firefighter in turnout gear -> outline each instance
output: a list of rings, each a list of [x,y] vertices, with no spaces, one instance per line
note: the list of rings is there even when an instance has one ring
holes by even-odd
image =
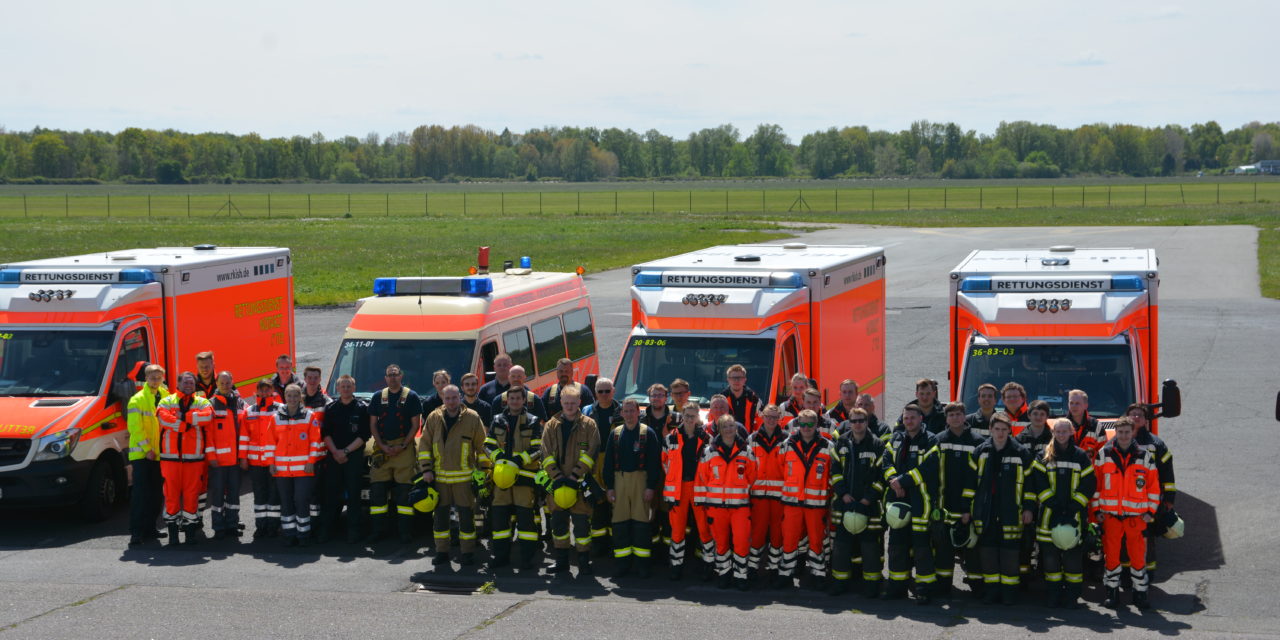
[[[915,390],[916,401],[912,402],[924,412],[923,424],[926,431],[932,434],[940,434],[946,427],[946,419],[942,408],[937,401],[938,391],[938,384],[936,380],[922,378],[916,382]],[[900,416],[892,431],[898,431],[904,429],[904,421]]]
[[[1156,457],[1136,443],[1133,424],[1127,416],[1114,423],[1115,438],[1103,447],[1095,464],[1097,487],[1093,506],[1103,530],[1105,606],[1115,608],[1119,606],[1118,594],[1121,576],[1121,550],[1123,546],[1129,560],[1134,605],[1141,609],[1148,608],[1148,575],[1146,569],[1146,543],[1145,530],[1155,518],[1162,496]]]
[[[132,469],[133,483],[130,500],[130,536],[129,546],[136,546],[156,537],[156,521],[163,509],[161,466],[158,460],[160,427],[156,415],[157,408],[163,398],[170,394],[164,384],[165,370],[160,365],[141,363],[144,367],[145,383],[130,399],[127,408],[127,426],[129,434],[128,458]]]
[[[1000,391],[993,384],[984,383],[977,389],[978,407],[976,411],[966,416],[966,425],[972,433],[979,441],[983,441],[990,437],[989,428],[990,421],[996,410]]]
[[[1006,413],[998,412],[992,418],[990,424],[991,437],[975,450],[974,457],[977,485],[971,512],[979,538],[978,545],[984,576],[984,602],[991,604],[1001,601],[1007,605],[1016,604],[1020,579],[1018,564],[1023,527],[1032,524],[1035,495],[1023,483],[1032,456],[1028,450],[1009,436],[1012,422]]]
[[[697,470],[697,484],[702,487],[702,498],[708,523],[715,546],[715,562],[721,588],[729,588],[731,571],[738,590],[748,590],[747,574],[750,545],[750,491],[756,477],[756,465],[746,441],[739,433],[738,424],[728,416],[722,416],[716,424],[720,435],[704,448]]]
[[[902,414],[903,429],[893,431],[884,453],[882,468],[887,487],[886,501],[907,503],[910,507],[910,525],[891,529],[888,534],[888,561],[889,581],[882,596],[887,599],[900,598],[906,595],[914,561],[916,594],[917,602],[927,604],[937,579],[929,530],[929,524],[937,502],[938,482],[938,453],[936,437],[925,428],[924,421],[927,412],[918,405],[913,403],[906,406]]]
[[[1048,422],[1050,411],[1049,405],[1044,400],[1035,400],[1029,404],[1026,412],[1028,424],[1016,437],[1017,441],[1027,449],[1033,461],[1042,458],[1047,447],[1053,438],[1052,430]],[[1019,566],[1021,585],[1025,588],[1031,576],[1032,558],[1036,545],[1036,532],[1034,527],[1024,527],[1020,551]]]
[[[400,542],[406,544],[412,541],[412,524],[414,510],[408,496],[417,471],[415,459],[415,440],[422,426],[422,401],[418,394],[402,384],[403,373],[399,365],[391,364],[385,370],[386,387],[371,396],[369,402],[370,431],[374,441],[371,459],[369,505],[372,530],[366,542],[375,543],[387,532],[389,513],[389,497],[394,498]]]
[[[534,519],[537,491],[534,479],[541,468],[542,421],[524,409],[526,393],[522,387],[507,391],[506,409],[494,418],[485,445],[495,464],[515,464],[518,468],[514,485],[506,488],[495,486],[490,514],[492,519],[492,567],[500,567],[509,564],[513,537],[519,540],[522,569],[533,569],[538,546],[539,532]]]
[[[1087,508],[1096,488],[1096,477],[1089,453],[1074,444],[1073,438],[1076,428],[1070,419],[1057,419],[1052,426],[1053,438],[1042,456],[1033,460],[1028,482],[1038,504],[1036,536],[1039,543],[1041,564],[1048,589],[1048,607],[1077,608],[1082,589],[1084,547],[1078,543],[1073,547],[1064,550],[1056,545],[1052,533],[1056,527],[1067,525],[1074,528],[1078,535],[1087,523]]]
[[[935,554],[935,570],[938,577],[938,594],[945,595],[951,592],[957,551],[964,555],[967,582],[975,593],[981,589],[982,582],[976,550],[955,548],[950,533],[955,526],[967,526],[971,520],[970,511],[976,485],[976,477],[972,455],[982,441],[968,428],[964,403],[952,402],[944,407],[947,429],[938,435],[939,491],[939,508],[942,518],[930,524]]]
[[[216,389],[208,398],[212,404],[213,418],[206,430],[206,456],[209,464],[208,475],[208,489],[212,528],[215,540],[227,537],[240,537],[240,504],[241,464],[246,462],[248,434],[244,425],[245,411],[244,403],[235,388],[231,372],[223,371],[216,377]]]
[[[487,472],[492,465],[485,447],[486,432],[477,414],[463,405],[461,392],[455,385],[449,384],[440,391],[442,406],[427,416],[418,445],[418,458],[424,481],[433,484],[441,496],[432,516],[436,555],[432,563],[439,567],[448,562],[451,547],[450,508],[457,512],[461,556],[460,563],[465,566],[475,564],[476,531],[474,513],[477,503],[477,495],[473,475],[475,471]]]
[[[681,427],[672,431],[665,439],[662,459],[664,478],[662,495],[668,506],[667,514],[671,533],[669,553],[670,571],[669,576],[671,580],[678,580],[682,577],[684,564],[688,553],[688,531],[691,519],[701,544],[703,558],[710,570],[714,570],[713,558],[714,548],[706,519],[705,507],[697,502],[697,469],[701,452],[710,441],[700,421],[700,409],[695,403],[688,403],[681,412]]]
[[[581,383],[573,381],[574,366],[573,361],[568,358],[562,358],[557,361],[556,370],[557,382],[547,389],[541,398],[544,407],[548,417],[553,417],[561,411],[560,397],[563,390],[571,388],[578,391],[580,398],[580,406],[588,406],[594,402],[594,397],[591,389]]]
[[[1134,426],[1134,440],[1140,448],[1150,453],[1154,459],[1160,482],[1161,499],[1157,515],[1158,519],[1173,510],[1177,494],[1172,455],[1164,441],[1150,432],[1151,411],[1142,403],[1136,403],[1126,408],[1126,415]],[[1146,527],[1147,546],[1146,553],[1148,581],[1157,567],[1155,543],[1157,527]]]
[[[595,402],[583,409],[583,414],[595,421],[599,431],[599,442],[605,442],[614,427],[621,425],[620,405],[614,398],[614,384],[610,378],[599,378],[596,383]],[[611,504],[606,500],[599,500],[593,507],[590,522],[590,532],[594,556],[612,555],[609,537],[609,528],[611,520]],[[597,453],[593,472],[597,486],[603,486],[602,468],[604,452],[602,448]]]
[[[266,455],[266,448],[274,442],[274,414],[279,406],[270,380],[260,380],[255,387],[256,394],[251,404],[245,410],[245,426],[248,433],[247,451],[246,456],[253,493],[255,523],[254,540],[279,535],[281,509],[278,486],[270,472],[270,463]]]
[[[552,538],[556,556],[551,571],[554,575],[570,571],[569,558],[570,546],[577,548],[580,571],[589,571],[591,538],[589,524],[592,507],[585,500],[577,499],[571,505],[562,507],[555,501],[554,490],[562,488],[576,490],[592,471],[600,445],[600,435],[595,421],[583,415],[580,410],[581,396],[573,389],[566,389],[560,396],[561,414],[547,422],[543,430],[542,447],[542,467],[549,477],[553,490],[547,501],[547,507],[550,512]],[[570,529],[571,522],[573,531],[573,543],[571,546]],[[615,527],[614,536],[619,535]]]
[[[156,413],[160,428],[159,457],[161,464],[161,474],[164,479],[165,514],[170,544],[178,544],[179,528],[183,531],[187,544],[198,542],[202,528],[198,513],[199,497],[204,490],[205,470],[205,427],[212,418],[212,408],[207,399],[195,395],[195,374],[184,371],[177,379],[178,391],[162,399],[157,408]]]
[[[749,435],[748,443],[757,466],[757,476],[751,491],[751,511],[752,536],[749,568],[757,572],[762,569],[777,571],[782,561],[783,545],[783,517],[782,490],[784,482],[784,444],[788,436],[786,430],[780,425],[781,411],[777,405],[769,404],[761,410],[762,427]]]
[[[884,487],[881,465],[885,448],[884,443],[868,431],[869,420],[866,411],[856,407],[850,410],[841,428],[842,434],[836,442],[834,454],[838,464],[833,479],[833,488],[835,515],[840,521],[836,530],[831,563],[832,582],[830,588],[831,595],[839,595],[845,592],[853,575],[853,558],[856,550],[861,559],[861,576],[864,596],[873,598],[879,596],[882,577],[883,526],[881,517],[880,502]],[[866,518],[866,528],[856,534],[843,525],[844,513],[856,513]]]
[[[825,576],[824,542],[826,537],[830,490],[835,463],[832,442],[818,434],[818,414],[805,409],[792,423],[796,430],[783,445],[783,481],[782,492],[783,514],[783,557],[778,574],[775,578],[775,587],[788,586],[792,581],[799,559],[801,538],[808,536],[808,570],[815,582]]]
[[[622,401],[621,413],[624,425],[615,428],[606,444],[603,475],[608,499],[613,505],[612,534],[617,577],[622,577],[628,574],[634,565],[639,576],[645,578],[649,576],[652,538],[651,532],[652,508],[654,497],[662,485],[661,435],[640,422],[640,407],[634,399]]]

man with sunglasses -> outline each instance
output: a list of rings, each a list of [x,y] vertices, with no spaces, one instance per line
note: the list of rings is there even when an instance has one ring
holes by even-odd
[[[811,586],[817,587],[826,574],[824,548],[827,535],[827,521],[831,480],[836,462],[831,441],[818,434],[818,414],[806,409],[791,423],[796,429],[784,445],[782,501],[783,505],[783,557],[779,572],[775,579],[775,588],[790,586],[799,560],[799,544],[802,537],[808,538],[808,570],[814,581]]]

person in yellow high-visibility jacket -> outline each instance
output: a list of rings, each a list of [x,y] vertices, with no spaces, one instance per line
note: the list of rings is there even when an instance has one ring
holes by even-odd
[[[162,509],[162,482],[158,457],[159,435],[159,423],[156,417],[156,406],[170,393],[164,385],[165,369],[159,365],[145,365],[146,384],[130,398],[127,407],[127,427],[129,435],[128,456],[132,472],[132,482],[130,513],[130,537],[129,546],[134,547],[160,537],[155,525]]]

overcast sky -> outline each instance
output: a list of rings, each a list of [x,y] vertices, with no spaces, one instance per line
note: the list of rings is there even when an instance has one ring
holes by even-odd
[[[1156,2],[1075,0],[1068,2],[843,1],[564,2],[243,0],[212,2],[83,1],[7,2],[0,16],[0,125],[12,131],[42,127],[117,131],[130,126],[288,136],[320,132],[328,137],[409,131],[420,124],[473,124],[497,131],[562,125],[656,129],[679,138],[699,129],[732,122],[746,135],[759,123],[779,123],[795,142],[813,130],[857,124],[897,131],[922,118],[990,134],[1001,120],[1027,120],[1070,127],[1097,122],[1157,125],[1215,120],[1228,130],[1250,121],[1280,120],[1280,73],[1275,36],[1280,2]]]

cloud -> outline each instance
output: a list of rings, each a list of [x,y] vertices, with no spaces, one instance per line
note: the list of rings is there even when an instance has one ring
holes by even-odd
[[[1063,66],[1079,67],[1098,66],[1107,64],[1107,61],[1100,57],[1100,56],[1095,50],[1089,50],[1083,52],[1075,58],[1064,62]]]
[[[1179,6],[1174,6],[1166,5],[1155,9],[1150,12],[1149,17],[1153,19],[1166,19],[1179,18],[1184,15],[1184,11]]]
[[[863,38],[867,36],[867,34],[860,32],[848,32],[843,35],[843,38],[848,39],[856,39]]]
[[[495,59],[501,61],[538,61],[543,60],[543,55],[539,53],[521,53],[512,55],[499,52],[494,54]]]

